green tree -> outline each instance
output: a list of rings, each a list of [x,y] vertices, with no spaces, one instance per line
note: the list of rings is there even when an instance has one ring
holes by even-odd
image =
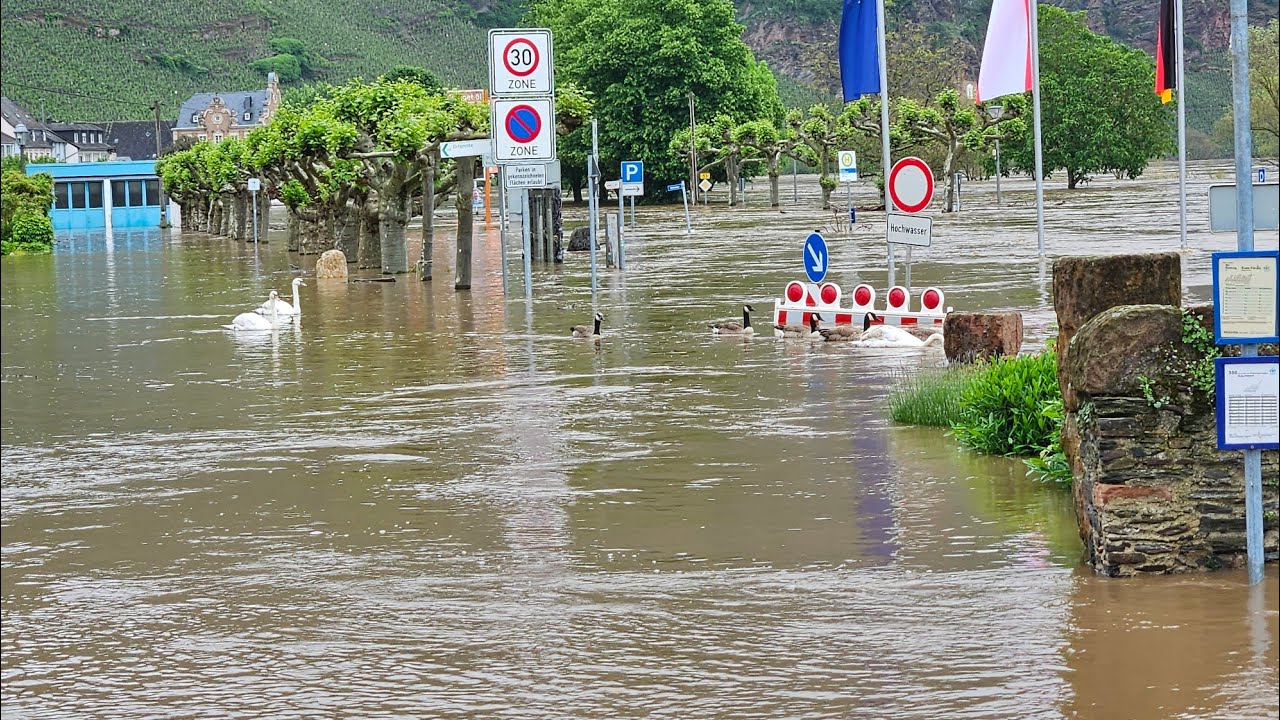
[[[437,93],[442,91],[443,85],[438,76],[425,68],[406,65],[397,65],[381,77],[382,81],[389,82],[407,81],[419,85],[430,93]]]
[[[1249,27],[1249,70],[1252,144],[1254,157],[1277,157],[1280,153],[1280,21],[1274,19],[1264,27]],[[1214,125],[1213,134],[1219,145],[1225,149],[1228,156],[1233,155],[1233,112],[1230,108]]]
[[[1084,13],[1071,13],[1053,6],[1042,5],[1039,12],[1042,124],[1045,177],[1060,169],[1066,171],[1068,188],[1074,188],[1093,173],[1112,172],[1132,178],[1141,175],[1149,161],[1174,150],[1173,117],[1171,108],[1162,105],[1154,92],[1154,63],[1147,54],[1090,31],[1085,25]],[[1002,151],[1011,166],[1031,173],[1034,168],[1033,136],[1029,131],[1005,141]]]
[[[54,237],[52,224],[47,214],[53,203],[53,177],[47,174],[26,175],[24,171],[11,169],[0,174],[0,252],[6,255],[16,251],[39,253],[51,252]]]
[[[687,158],[670,151],[671,138],[688,124],[688,93],[694,93],[699,117],[728,116],[736,122],[759,119],[781,120],[783,109],[772,73],[764,63],[756,61],[742,39],[743,27],[735,21],[735,10],[730,0],[540,0],[531,10],[531,23],[552,29],[556,43],[556,69],[559,77],[573,81],[594,99],[594,114],[600,119],[601,167],[614,169],[621,160],[638,159],[645,161],[647,174],[658,183],[686,178]]]
[[[291,83],[299,81],[303,75],[299,59],[294,55],[282,53],[270,57],[257,60],[251,64],[252,69],[264,73],[275,72],[282,83]]]

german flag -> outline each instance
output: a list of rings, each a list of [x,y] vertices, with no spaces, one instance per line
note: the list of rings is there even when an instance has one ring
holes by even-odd
[[[1175,0],[1161,0],[1156,47],[1155,91],[1163,103],[1169,103],[1172,99],[1174,89],[1177,85],[1176,67]]]

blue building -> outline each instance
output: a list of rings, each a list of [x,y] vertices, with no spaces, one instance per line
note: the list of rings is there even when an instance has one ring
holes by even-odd
[[[160,223],[162,195],[153,160],[70,163],[27,164],[28,175],[46,173],[54,178],[55,201],[50,216],[56,232],[78,230],[140,228],[158,227]]]

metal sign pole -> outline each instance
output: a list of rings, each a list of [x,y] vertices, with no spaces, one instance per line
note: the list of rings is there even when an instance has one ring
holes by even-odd
[[[625,200],[623,186],[620,178],[618,190],[618,219],[617,246],[616,251],[617,267],[620,271],[625,270],[624,259],[624,238],[625,216]]]
[[[253,241],[256,245],[259,241],[258,210],[258,204],[256,198],[257,192],[252,190],[251,194],[253,233]]]
[[[587,157],[589,225],[589,247],[592,297],[594,311],[597,288],[597,275],[598,199],[599,186],[598,167],[598,130],[597,121],[592,119],[592,153]]]
[[[688,189],[683,182],[681,187],[684,210],[686,221],[686,235],[692,235],[691,218],[689,210]]]
[[[526,298],[531,304],[532,298],[531,238],[530,233],[530,207],[528,190],[521,190],[522,238],[524,281]]]
[[[635,202],[635,197],[634,195],[630,197],[631,224],[634,228],[636,225]]]
[[[500,228],[500,259],[504,297],[508,294],[507,242],[507,207],[506,184],[506,170],[505,166],[499,166],[499,186],[498,190],[500,207],[498,216]]]

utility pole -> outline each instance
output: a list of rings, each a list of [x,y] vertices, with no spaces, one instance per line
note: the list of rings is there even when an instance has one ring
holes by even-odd
[[[690,135],[690,170],[689,183],[690,193],[696,193],[697,183],[698,179],[697,174],[696,141],[695,136],[696,128],[694,95],[691,89],[688,93],[689,107]],[[693,198],[696,205],[697,196],[694,194]]]
[[[155,119],[154,127],[156,160],[158,164],[162,145],[160,134],[160,118],[159,101],[154,101],[152,107]],[[160,188],[160,220],[159,227],[163,229],[172,227],[167,219],[167,209],[168,199],[163,190],[163,184],[158,180],[157,186]]]

